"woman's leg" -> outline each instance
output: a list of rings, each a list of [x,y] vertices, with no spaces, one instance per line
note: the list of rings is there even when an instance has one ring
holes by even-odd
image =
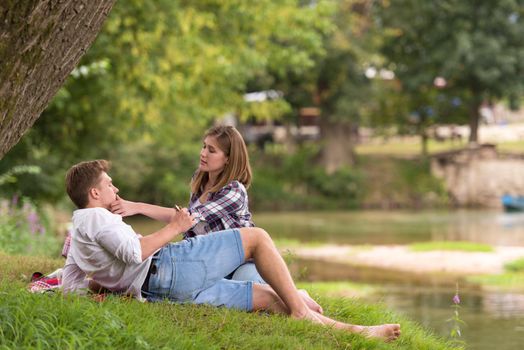
[[[308,319],[317,323],[322,323],[307,306],[295,286],[285,263],[267,232],[259,228],[243,228],[239,230],[246,261],[253,258],[258,271],[264,280],[268,283],[281,299],[289,311],[291,317],[299,319]]]
[[[377,338],[387,342],[397,339],[401,333],[399,324],[386,324],[374,326],[367,326],[355,325],[337,321],[313,311],[316,315],[317,319],[325,326],[347,331],[351,333],[358,333],[370,338]],[[289,310],[274,290],[273,291],[269,285],[253,284],[253,310],[263,310],[279,314],[289,314]]]

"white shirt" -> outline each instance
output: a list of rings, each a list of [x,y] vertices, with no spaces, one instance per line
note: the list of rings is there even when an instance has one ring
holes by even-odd
[[[121,216],[114,214],[103,208],[88,208],[75,211],[73,215],[73,228],[71,240],[71,248],[67,257],[63,272],[63,287],[65,293],[69,292],[86,290],[90,279],[91,279],[110,291],[132,295],[142,300],[141,289],[151,262],[151,257],[142,262],[140,241],[138,236],[131,227],[123,222]]]

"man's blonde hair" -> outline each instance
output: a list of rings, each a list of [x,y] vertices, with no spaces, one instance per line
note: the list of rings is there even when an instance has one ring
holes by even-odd
[[[239,181],[248,189],[252,179],[252,174],[246,145],[241,135],[236,128],[229,126],[215,126],[206,131],[204,138],[209,137],[215,138],[219,147],[224,153],[228,157],[228,161],[225,165],[223,170],[219,175],[216,182],[213,187],[208,190],[209,194],[216,192],[226,185],[235,180]],[[198,193],[203,190],[209,179],[209,176],[207,172],[198,171],[191,181],[191,193]]]

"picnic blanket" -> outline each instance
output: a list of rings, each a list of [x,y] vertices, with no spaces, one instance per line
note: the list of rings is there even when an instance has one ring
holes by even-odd
[[[61,287],[62,277],[62,268],[60,268],[47,275],[45,275],[40,272],[34,272],[31,277],[31,281],[28,286],[28,290],[32,293],[40,293],[53,292],[57,290]]]

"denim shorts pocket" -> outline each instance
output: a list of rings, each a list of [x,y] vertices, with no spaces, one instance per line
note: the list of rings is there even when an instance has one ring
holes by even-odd
[[[194,295],[206,287],[207,279],[207,269],[203,260],[175,260],[174,262],[175,276],[175,282],[172,287],[171,294],[177,301],[187,301],[192,300]]]

